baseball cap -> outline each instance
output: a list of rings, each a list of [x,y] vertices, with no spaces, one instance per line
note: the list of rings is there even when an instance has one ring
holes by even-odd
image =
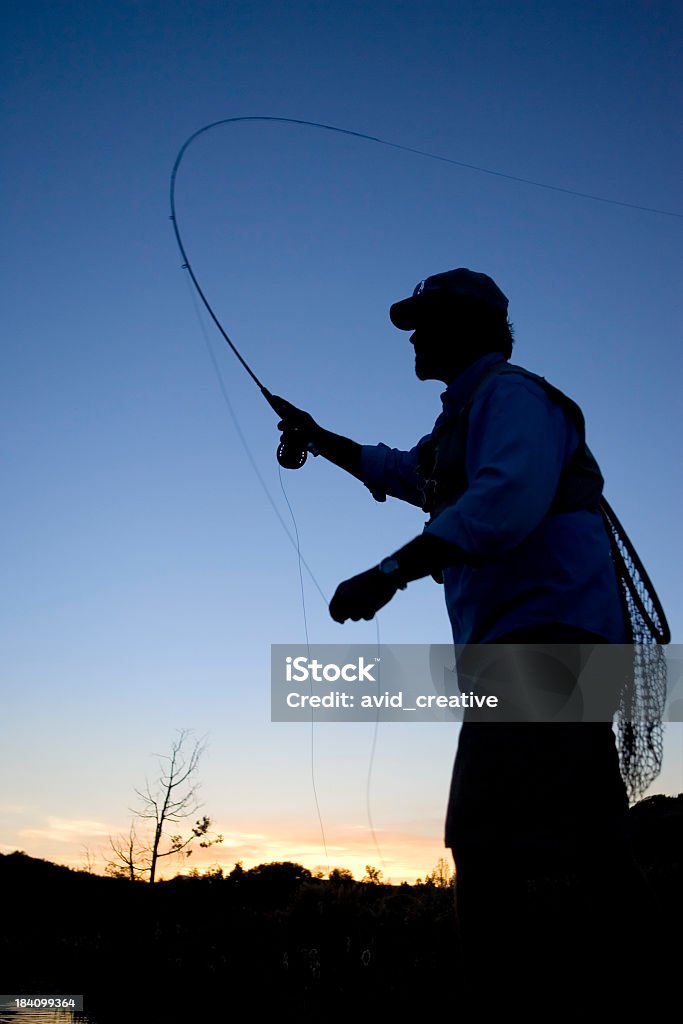
[[[422,316],[428,312],[447,312],[449,308],[456,308],[457,299],[463,298],[476,301],[507,315],[508,299],[488,275],[463,268],[459,268],[431,276],[418,283],[411,296],[395,303],[390,308],[390,319],[395,326],[402,330],[413,330]]]

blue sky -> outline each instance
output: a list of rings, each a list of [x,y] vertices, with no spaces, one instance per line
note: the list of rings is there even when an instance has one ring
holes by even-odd
[[[179,147],[193,131],[218,118],[265,114],[324,122],[521,177],[681,213],[680,12],[673,3],[159,3],[103,3],[21,4],[5,15],[4,240],[5,331],[2,391],[6,463],[2,669],[6,709],[1,765],[12,782],[0,812],[0,846],[74,863],[127,824],[134,791],[180,726],[210,736],[202,771],[204,806],[231,843],[209,859],[257,861],[286,857],[325,867],[310,778],[311,728],[269,723],[269,645],[304,639],[297,560],[250,467],[220,393],[168,221],[168,178]],[[583,200],[305,127],[250,123],[215,129],[190,147],[178,178],[178,209],[192,263],[227,330],[268,388],[309,409],[325,425],[363,441],[409,446],[429,429],[439,409],[439,386],[415,381],[407,336],[390,327],[387,307],[428,274],[462,265],[491,274],[510,298],[518,362],[545,376],[581,403],[610,498],[634,540],[662,596],[676,642],[683,642],[680,533],[681,219]],[[430,869],[441,854],[442,819],[456,737],[448,726],[381,726],[372,771],[372,814],[387,876],[412,878]],[[377,506],[362,487],[319,459],[284,477],[306,558],[328,596],[340,580],[371,565],[421,530],[421,514],[393,502]],[[360,870],[378,859],[365,811],[372,728],[319,725],[313,735],[316,784],[331,862]],[[211,326],[206,328],[242,431],[283,517],[288,515],[277,474],[275,417]],[[383,642],[447,642],[448,624],[440,589],[423,581],[399,596],[380,617]],[[315,642],[375,642],[375,624],[338,627],[310,583],[306,584],[309,633]],[[682,726],[671,727],[658,792],[683,790]]]

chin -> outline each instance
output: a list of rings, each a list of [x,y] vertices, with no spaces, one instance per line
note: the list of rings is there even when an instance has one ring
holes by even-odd
[[[435,379],[432,370],[418,359],[415,360],[415,374],[418,379],[422,381],[433,379]]]

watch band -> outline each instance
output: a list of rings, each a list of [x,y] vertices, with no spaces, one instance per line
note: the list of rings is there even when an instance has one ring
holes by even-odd
[[[395,574],[400,574],[400,566],[398,561],[394,555],[382,559],[378,566],[379,571],[383,574],[392,578]],[[406,589],[407,583],[398,575],[393,581],[399,589]]]

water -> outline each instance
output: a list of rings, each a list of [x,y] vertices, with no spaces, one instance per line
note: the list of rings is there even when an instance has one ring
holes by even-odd
[[[98,1024],[95,1018],[85,1012],[77,1011],[28,1011],[30,1010],[0,1010],[0,1024]]]

